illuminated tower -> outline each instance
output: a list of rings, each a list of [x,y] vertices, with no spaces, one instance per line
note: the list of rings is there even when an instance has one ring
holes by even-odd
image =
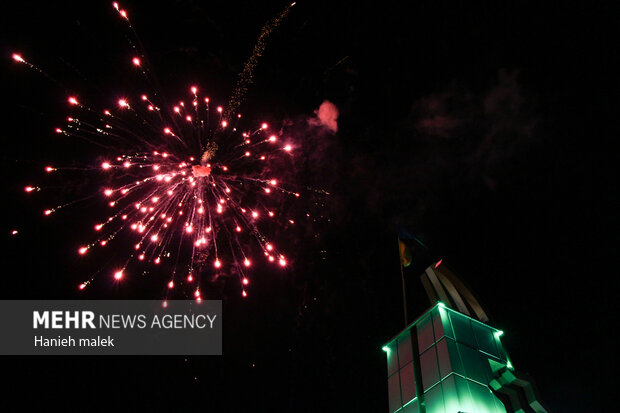
[[[515,371],[500,339],[502,332],[473,317],[480,316],[487,318],[478,303],[455,275],[440,262],[426,269],[422,279],[430,298],[438,296],[446,300],[439,301],[412,323],[382,347],[387,354],[389,413],[504,413],[547,412],[540,403],[530,381],[526,376]]]

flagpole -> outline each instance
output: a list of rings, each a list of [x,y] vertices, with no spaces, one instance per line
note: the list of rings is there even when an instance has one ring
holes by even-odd
[[[406,294],[405,282],[403,265],[402,260],[402,259],[399,252],[399,258],[401,277],[402,287],[403,299],[403,303],[404,317],[405,327],[407,327],[408,323],[408,316]],[[399,247],[400,249],[400,244]]]

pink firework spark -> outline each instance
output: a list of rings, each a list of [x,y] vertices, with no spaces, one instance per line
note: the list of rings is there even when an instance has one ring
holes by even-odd
[[[116,96],[114,105],[107,108],[98,108],[73,93],[66,98],[67,106],[71,113],[63,127],[55,128],[56,133],[85,140],[105,149],[105,158],[100,164],[89,169],[102,173],[107,184],[97,196],[110,210],[109,215],[100,219],[92,228],[93,240],[75,248],[79,256],[87,256],[92,248],[107,248],[120,234],[129,233],[134,239],[124,261],[109,273],[114,282],[121,283],[142,267],[155,266],[167,260],[172,271],[164,283],[168,292],[182,285],[189,286],[196,301],[202,300],[199,275],[204,274],[237,274],[242,297],[246,297],[250,283],[249,272],[253,264],[261,259],[277,267],[287,267],[287,258],[265,232],[279,220],[291,225],[294,221],[277,211],[283,197],[299,198],[300,194],[286,187],[269,169],[270,161],[280,157],[293,157],[295,146],[286,137],[272,131],[267,123],[245,128],[240,125],[241,114],[228,114],[224,106],[212,108],[210,98],[203,95],[198,85],[193,85],[174,103],[165,102],[156,91],[135,96]],[[139,70],[148,81],[151,72],[146,54],[131,43],[137,55],[127,62],[128,70]],[[41,69],[25,60],[21,54],[12,54],[13,60],[48,76]],[[135,36],[126,11],[114,2],[114,7]],[[46,172],[62,173],[70,168],[55,165],[45,167]],[[45,209],[44,216],[53,215],[72,203]],[[94,276],[78,285],[82,291],[93,281]],[[39,191],[38,186],[27,186],[24,191],[31,193]]]

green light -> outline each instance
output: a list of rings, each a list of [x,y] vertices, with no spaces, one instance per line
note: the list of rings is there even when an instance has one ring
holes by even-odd
[[[507,366],[507,368],[511,369],[515,369],[514,368],[511,362],[508,359],[506,366]]]
[[[382,349],[385,352],[389,354],[390,350],[391,349],[387,346],[383,346]]]
[[[440,308],[444,308],[445,306],[445,304],[443,302],[439,301],[438,300],[437,304]]]
[[[417,399],[417,396],[415,397],[411,400],[407,402],[407,403],[403,405],[403,408],[406,407],[412,403],[417,401],[418,397]]]
[[[496,338],[502,337],[501,336],[505,333],[501,330],[499,330],[494,333],[494,334]]]

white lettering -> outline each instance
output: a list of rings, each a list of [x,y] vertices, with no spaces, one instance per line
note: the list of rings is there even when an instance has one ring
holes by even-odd
[[[37,329],[39,325],[43,324],[45,329],[49,328],[49,315],[47,311],[44,311],[43,314],[40,314],[39,311],[33,311],[33,329]]]

